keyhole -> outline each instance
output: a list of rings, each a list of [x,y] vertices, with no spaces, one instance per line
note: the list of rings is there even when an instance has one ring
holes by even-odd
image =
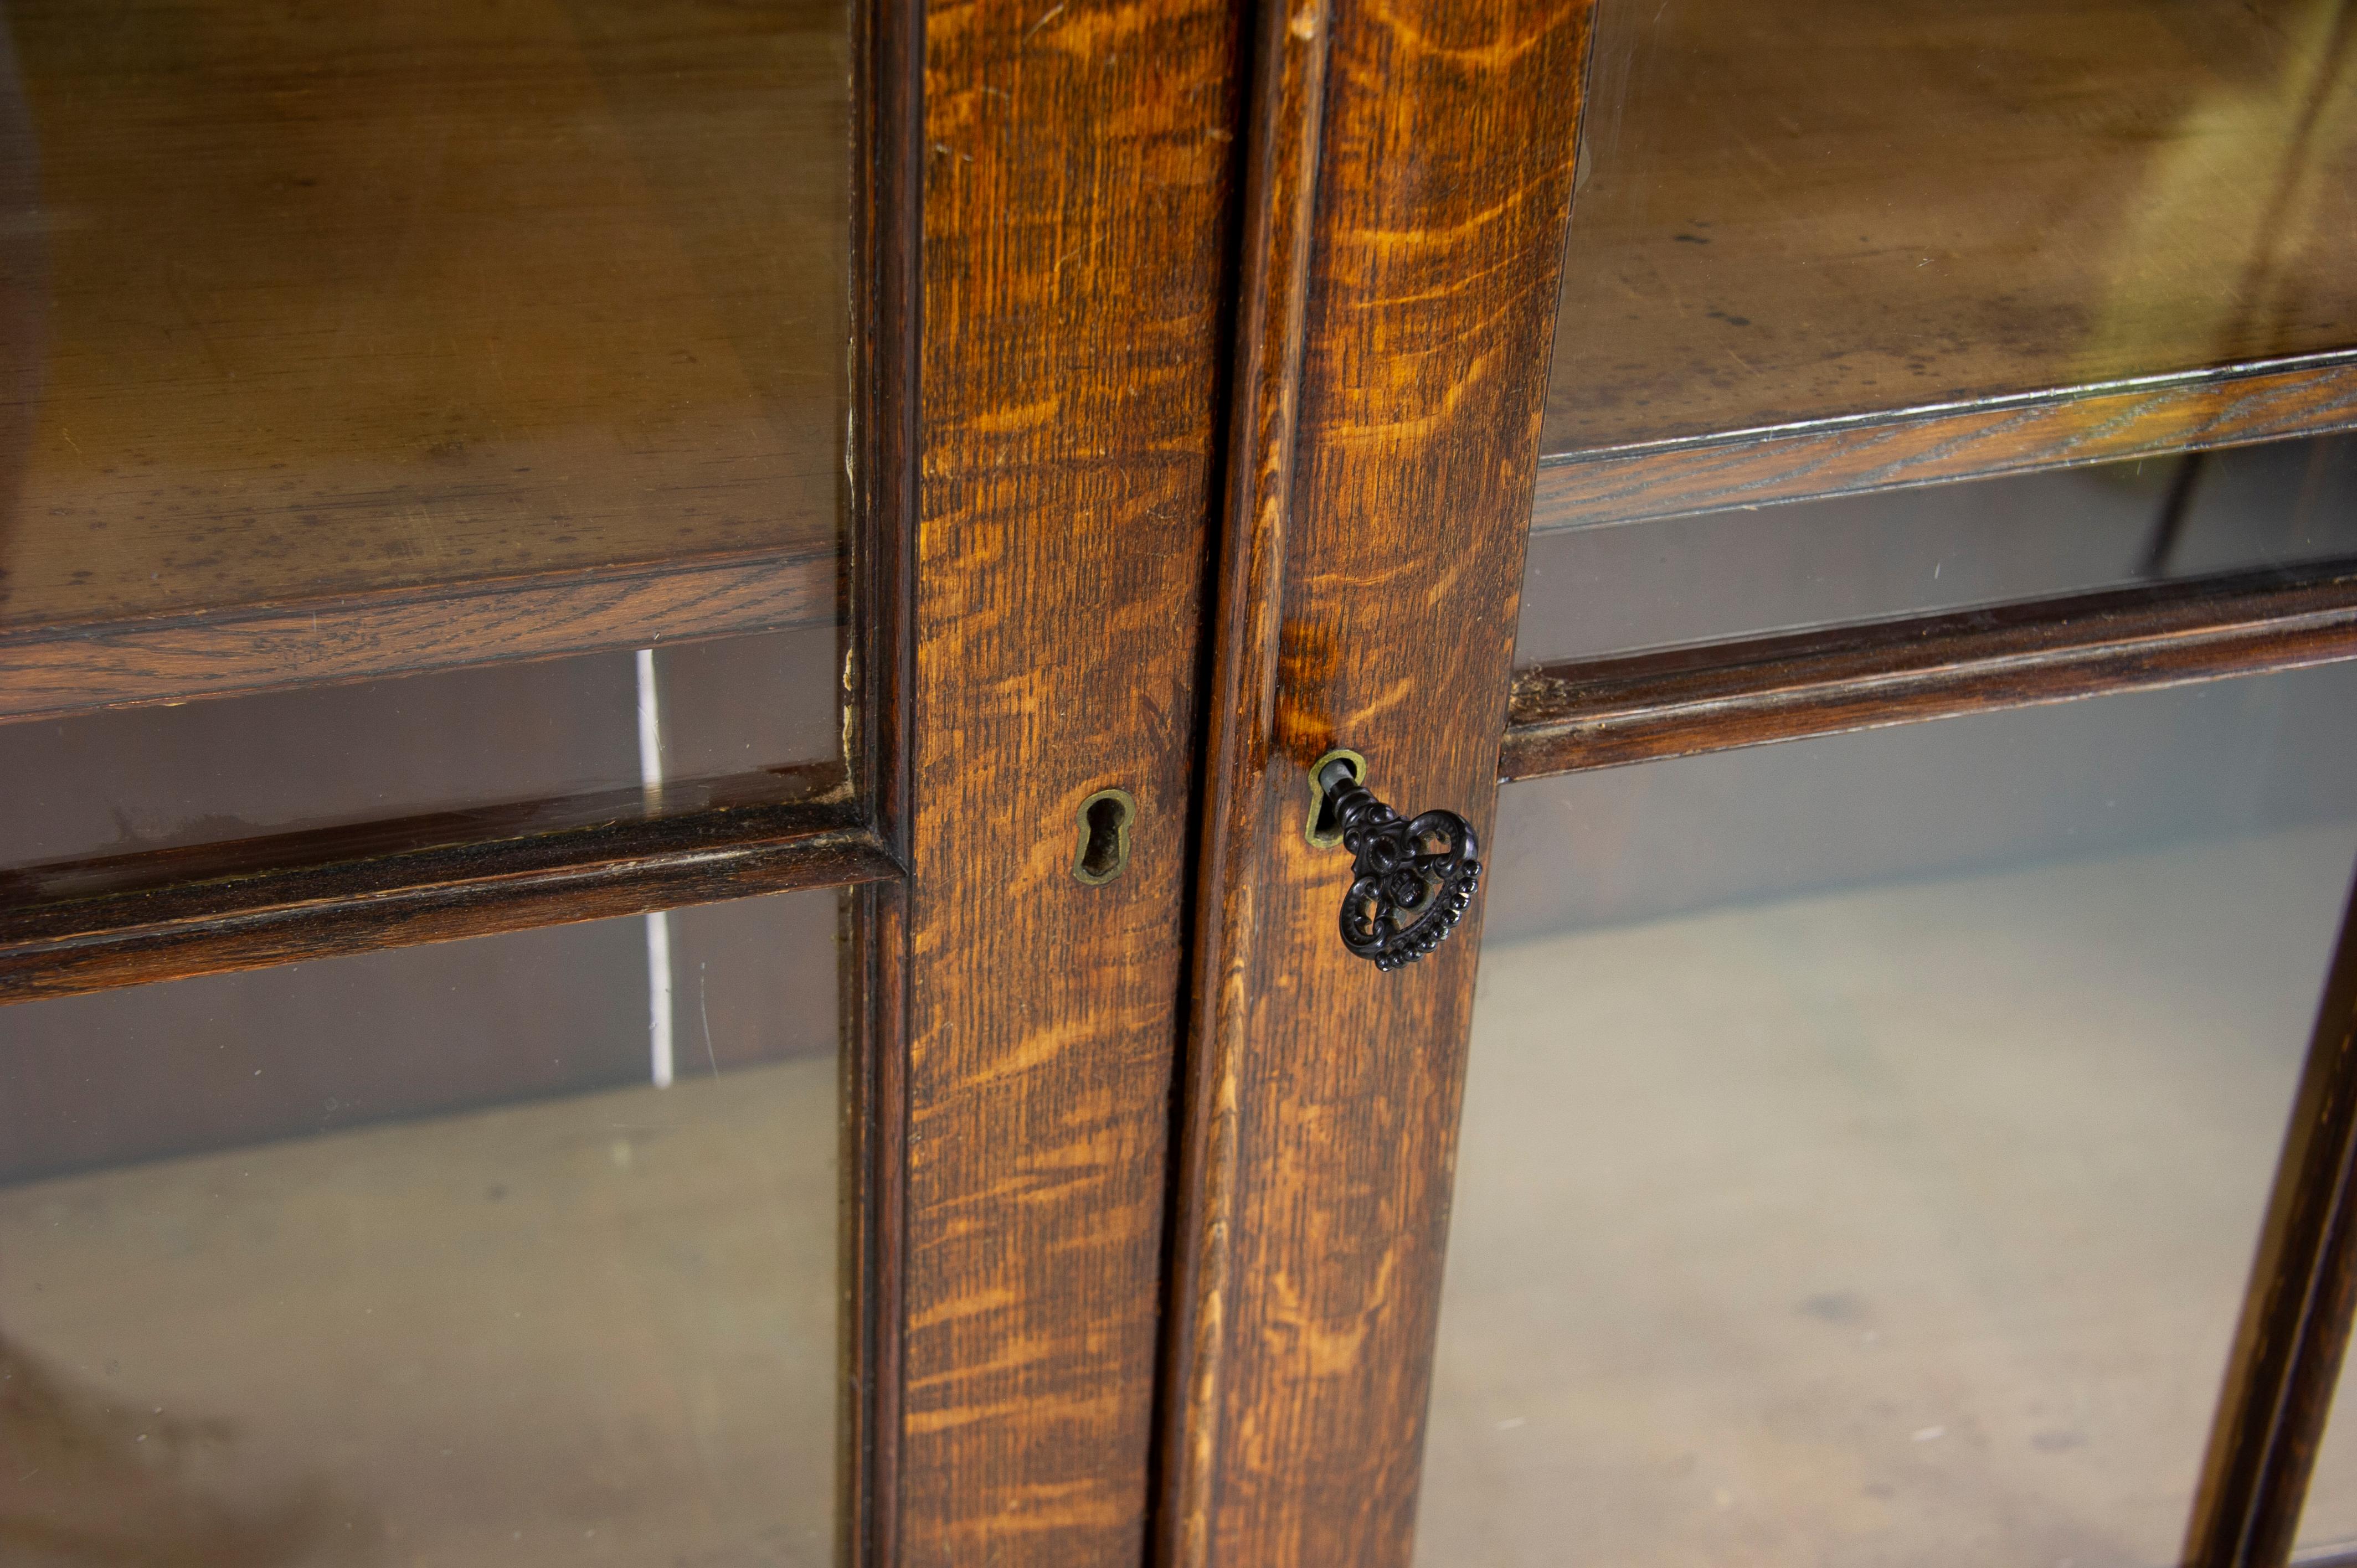
[[[1320,781],[1320,777],[1337,759],[1349,763],[1354,780],[1364,782],[1368,769],[1364,757],[1354,751],[1336,749],[1318,758],[1309,772],[1311,803],[1304,835],[1312,848],[1323,851],[1334,848],[1341,843],[1341,824]]]
[[[1117,878],[1126,867],[1130,852],[1130,829],[1135,814],[1135,802],[1125,789],[1106,789],[1091,795],[1081,806],[1078,849],[1072,873],[1084,885],[1099,886]]]

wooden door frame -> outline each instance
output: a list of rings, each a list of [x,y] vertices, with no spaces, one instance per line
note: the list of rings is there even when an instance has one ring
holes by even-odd
[[[1388,976],[1344,955],[1333,926],[1343,879],[1303,842],[1309,764],[1335,746],[1366,753],[1377,790],[1405,811],[1446,805],[1488,829],[1500,780],[2357,657],[2357,562],[2256,573],[1514,672],[1511,655],[1574,149],[1589,5],[1576,0],[1362,6],[1351,0],[1264,0],[1254,12],[1234,375],[1219,574],[1156,1506],[1159,1567],[1406,1564],[1411,1551],[1480,920],[1429,961]],[[2193,1568],[2277,1568],[2287,1558],[2357,1294],[2357,901],[2351,905],[2287,1141],[2183,1560]],[[1598,519],[1947,478],[2346,427],[2352,416],[2341,354],[2287,370],[2241,367],[2159,387],[2049,393],[1935,410],[1947,459],[1835,467],[1923,414],[1697,443],[1565,467]],[[2082,413],[2141,398],[2135,441],[2089,442]],[[2234,426],[2257,371],[2267,419]]]
[[[1236,13],[1221,0],[1155,0],[1149,5],[852,0],[852,511],[841,554],[623,572],[619,600],[570,583],[511,585],[531,626],[488,649],[448,594],[393,595],[276,660],[252,639],[313,612],[229,613],[157,628],[176,663],[110,630],[0,657],[0,713],[48,714],[549,653],[646,636],[743,630],[732,616],[847,603],[845,753],[793,797],[641,820],[629,802],[592,801],[579,824],[542,832],[540,817],[438,819],[148,857],[104,891],[38,889],[0,914],[0,1004],[795,889],[849,888],[845,952],[842,1555],[853,1564],[1144,1560],[1171,1111],[1184,1011],[1184,922],[1198,783],[1196,699],[1216,489],[1240,71]],[[1140,809],[1124,875],[1092,886],[1071,875],[1079,802],[1103,783],[1127,787]]]
[[[317,623],[312,607],[178,619],[147,639],[50,640],[0,659],[0,713],[47,714],[558,652],[650,635],[739,630],[732,616],[847,602],[845,753],[796,798],[646,820],[605,800],[561,832],[430,821],[149,857],[121,887],[33,897],[0,913],[0,1002],[29,1000],[801,888],[850,888],[845,947],[843,1554],[852,1563],[1142,1561],[1160,1304],[1168,1133],[1185,997],[1182,966],[1199,744],[1194,705],[1215,489],[1240,75],[1235,13],[1219,0],[1078,5],[852,0],[852,512],[841,555],[633,571],[605,598],[571,581],[522,585],[523,628],[488,652],[444,593],[374,599],[282,658],[253,639]],[[1077,803],[1102,783],[1126,786],[1141,809],[1124,875],[1090,886],[1070,875]]]

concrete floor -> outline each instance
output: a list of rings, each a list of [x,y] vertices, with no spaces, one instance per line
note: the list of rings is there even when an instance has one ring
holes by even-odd
[[[14,1567],[137,1562],[228,1568],[267,1563],[820,1565],[834,1560],[837,1256],[835,1065],[822,1058],[746,1069],[723,1077],[392,1125],[0,1189],[0,1367],[55,1395],[0,1391],[0,1560]],[[180,1541],[160,1555],[134,1555],[124,1543]]]
[[[2001,873],[1884,885],[1496,946],[1483,959],[1416,1554],[1420,1564],[1996,1564],[2074,1568],[2174,1563],[2271,1173],[2357,842],[2357,827],[2338,825]],[[2350,1535],[2357,1518],[2357,1441],[2328,1452],[2306,1536]]]

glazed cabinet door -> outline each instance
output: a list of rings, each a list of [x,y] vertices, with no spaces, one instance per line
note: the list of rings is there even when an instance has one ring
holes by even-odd
[[[1170,1563],[2270,1563],[2343,1560],[2357,1474],[2327,1421],[2348,1327],[2357,944],[2344,912],[2357,860],[2350,656],[2357,653],[2357,306],[2343,235],[2357,189],[2356,28],[2345,5],[1543,4],[1369,5],[1265,7],[1246,155],[1244,260],[1183,1143],[1160,1542]],[[1405,821],[1387,828],[1362,795],[1319,805],[1351,772]]]
[[[1093,1563],[1143,1560],[1197,736],[1194,688],[1211,518],[1241,54],[1224,8],[688,0],[318,7],[273,0],[11,5],[0,72],[0,1557],[20,1563]]]

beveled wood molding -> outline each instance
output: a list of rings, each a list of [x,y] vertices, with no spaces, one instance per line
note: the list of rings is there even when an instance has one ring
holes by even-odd
[[[1553,663],[1517,671],[1500,765],[1501,780],[1516,780],[1986,711],[2312,665],[2357,656],[2357,562],[2341,561],[2305,569],[2237,573],[1960,611],[1723,641],[1627,656]]]
[[[2182,1557],[2186,1568],[2277,1568],[2290,1561],[2313,1463],[2322,1444],[2357,1302],[2357,890],[2353,890],[2338,938],[2266,1214]],[[2305,1559],[2317,1567],[2352,1560],[2346,1551]]]
[[[113,891],[28,903],[0,913],[0,1003],[77,994],[113,987],[611,917],[765,893],[899,879],[903,872],[852,803],[823,800],[716,809],[637,821],[609,822],[513,838],[437,843],[317,864],[287,858],[247,874],[193,880],[113,866]],[[175,866],[187,851],[158,854]],[[85,878],[111,873],[83,866]]]
[[[1254,872],[1258,823],[1250,803],[1266,763],[1267,703],[1277,686],[1286,514],[1290,500],[1329,35],[1320,6],[1261,0],[1253,8],[1250,102],[1243,156],[1238,314],[1206,711],[1206,789],[1198,849],[1187,1048],[1173,1204],[1170,1296],[1159,1400],[1155,1560],[1163,1568],[1203,1568],[1210,1559],[1219,1442],[1236,1160],[1235,1086],[1245,998],[1230,956],[1254,941],[1254,903],[1225,895]]]
[[[869,0],[853,6],[854,68],[852,464],[845,622],[846,755],[854,792],[866,802],[877,846],[898,866],[909,865],[910,739],[922,313],[924,0]],[[900,1454],[905,1412],[909,955],[906,879],[870,882],[846,898],[841,954],[843,1240],[837,1558],[843,1568],[896,1568],[901,1561]]]
[[[2357,349],[1800,424],[1551,456],[1542,462],[1534,506],[1533,530],[1550,532],[2111,461],[2357,428]]]
[[[1485,831],[1491,816],[1565,233],[1592,10],[1589,0],[1263,0],[1254,6],[1254,111],[1245,134],[1243,298],[1238,314],[1200,829],[1156,1519],[1160,1568],[1387,1568],[1410,1557],[1478,940],[1478,905],[1460,936],[1408,969],[1385,974],[1344,947],[1338,923],[1351,860],[1314,848],[1304,832],[1310,768],[1329,749],[1361,751],[1386,800],[1458,811]]]
[[[0,630],[0,721],[62,717],[83,712],[369,680],[511,660],[629,650],[698,639],[827,624],[838,615],[838,555],[833,547],[821,551],[793,549],[397,590],[122,621]]]

